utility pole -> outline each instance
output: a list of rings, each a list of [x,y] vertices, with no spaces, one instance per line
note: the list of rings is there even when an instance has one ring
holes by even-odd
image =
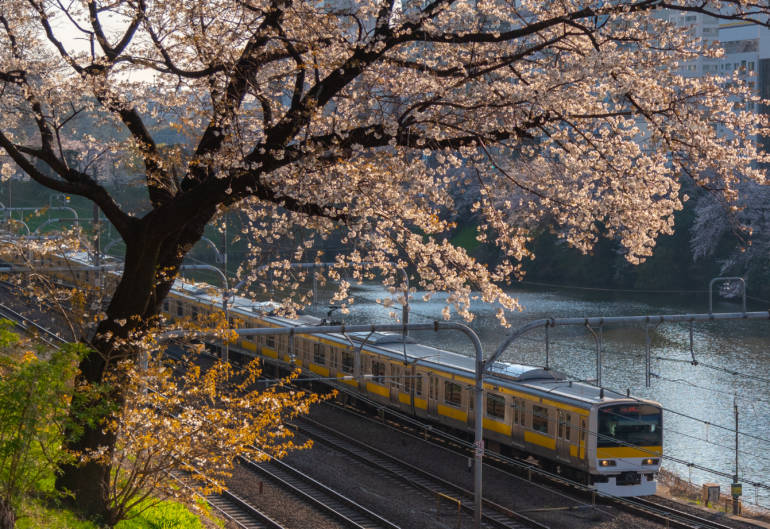
[[[94,202],[93,209],[93,214],[94,238],[93,257],[93,261],[94,265],[98,268],[101,264],[100,253],[100,210],[98,205]],[[99,281],[102,278],[99,277]]]
[[[228,312],[228,307],[229,297],[231,294],[227,288],[227,283],[226,279],[228,271],[228,248],[227,209],[224,213],[223,250],[223,272],[225,279],[226,289],[223,294],[224,315],[226,320],[225,325],[229,332],[230,329],[230,318]],[[223,341],[223,351],[222,360],[225,362],[229,362],[229,336]]]
[[[739,455],[738,451],[739,447],[738,428],[739,423],[738,418],[737,395],[734,395],[734,407],[735,429],[735,460],[734,477],[731,490],[733,500],[732,505],[732,509],[733,515],[739,515],[739,498],[742,492],[742,485],[738,481],[738,459]]]

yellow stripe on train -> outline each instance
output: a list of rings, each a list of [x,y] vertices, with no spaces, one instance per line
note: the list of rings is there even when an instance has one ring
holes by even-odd
[[[327,377],[330,375],[330,369],[310,362],[309,366],[309,370],[313,372],[322,376]]]
[[[244,340],[239,342],[239,346],[244,349],[251,352],[256,353],[257,349],[256,345],[250,342]]]
[[[662,446],[648,446],[639,448],[629,447],[601,447],[597,448],[597,458],[639,458],[660,457],[662,454]]]
[[[390,395],[389,389],[387,387],[377,384],[371,383],[367,383],[366,388],[368,392],[384,397],[388,398]]]
[[[467,421],[467,414],[462,410],[452,407],[439,404],[437,407],[438,414],[460,421]]]
[[[416,397],[415,396],[414,403],[415,408],[422,409],[427,409],[427,400]],[[410,405],[411,401],[410,397],[412,397],[407,393],[399,392],[399,402],[403,404]]]
[[[551,450],[555,450],[555,446],[556,444],[555,439],[550,437],[533,432],[525,431],[524,434],[524,440],[529,443],[545,447]]]
[[[483,427],[485,430],[492,431],[503,434],[507,436],[511,436],[511,426],[508,425],[502,422],[486,418],[483,418]]]

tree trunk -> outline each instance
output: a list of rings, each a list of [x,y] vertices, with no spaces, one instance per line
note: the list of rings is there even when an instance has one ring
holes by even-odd
[[[73,508],[101,521],[109,520],[109,497],[108,490],[111,467],[101,462],[90,461],[83,464],[66,464],[61,466],[56,482],[57,490],[72,493],[67,496]],[[91,405],[98,405],[94,402],[78,402],[73,398],[69,418],[83,430],[78,437],[66,443],[66,448],[77,454],[91,451],[103,446],[114,447],[115,437],[104,432],[99,422],[93,423],[83,420],[76,408],[86,409]],[[103,379],[105,362],[97,352],[92,352],[80,362],[78,384],[90,384],[99,383]],[[67,432],[69,437],[73,432]]]
[[[143,328],[158,314],[160,306],[170,289],[186,254],[201,237],[205,226],[216,211],[212,208],[203,210],[178,233],[161,234],[150,218],[145,225],[146,229],[135,238],[127,241],[123,275],[110,301],[106,318],[99,323],[94,337],[87,345],[93,350],[81,361],[78,383],[99,384],[120,359],[136,359],[138,351],[121,344],[120,340]],[[70,492],[72,502],[76,509],[107,523],[116,522],[111,510],[109,485],[112,467],[106,462],[90,462],[82,465],[63,465],[56,483],[57,490]],[[82,430],[82,434],[67,443],[67,448],[81,454],[103,448],[109,454],[115,449],[116,437],[113,432],[104,432],[99,421],[84,421],[73,399],[70,416]],[[125,397],[123,389],[117,384],[105,397],[109,402],[80,402],[80,410],[98,409],[103,411],[102,420],[110,414],[108,403],[115,409],[121,409]]]
[[[5,498],[0,498],[0,529],[15,529],[15,513],[9,501]]]
[[[87,344],[91,351],[81,362],[77,383],[90,386],[104,382],[107,374],[123,359],[135,359],[136,352],[122,342],[129,334],[142,328],[151,316],[157,313],[158,303],[154,302],[156,298],[155,291],[159,284],[155,272],[159,269],[160,241],[147,239],[128,243],[123,275],[107,308],[107,317],[99,323],[94,338]],[[116,384],[106,393],[96,393],[96,402],[85,399],[73,399],[69,417],[77,427],[68,433],[70,438],[65,447],[77,454],[86,454],[102,449],[107,456],[115,449],[116,436],[113,431],[103,432],[103,420],[109,416],[111,411],[122,407],[125,396],[120,384]],[[57,490],[71,492],[70,498],[74,508],[103,522],[108,522],[112,519],[109,487],[112,468],[107,461],[90,461],[83,464],[64,464],[56,482]],[[79,435],[71,436],[76,430],[80,430]]]

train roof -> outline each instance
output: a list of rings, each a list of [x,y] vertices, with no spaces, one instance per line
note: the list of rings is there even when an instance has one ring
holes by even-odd
[[[581,381],[570,380],[562,373],[541,367],[498,361],[492,365],[484,379],[486,384],[531,393],[541,397],[569,403],[575,406],[589,408],[597,404],[607,404],[616,400],[652,402],[619,393]],[[407,362],[473,379],[475,371],[475,358],[418,343],[411,337],[389,332],[361,333],[354,332],[345,334],[323,334],[325,338],[348,344],[352,341],[360,343],[366,342],[367,350],[388,356],[394,360],[406,358]],[[323,319],[301,314],[296,320],[273,315],[280,304],[271,301],[261,302],[240,296],[232,296],[230,300],[230,312],[247,317],[258,317],[263,320],[281,326],[323,325]],[[223,301],[219,289],[207,283],[199,283],[177,279],[172,288],[175,294],[191,298],[218,307]],[[87,265],[91,264],[88,254],[84,252],[68,252],[67,258]]]
[[[499,361],[493,364],[484,378],[485,383],[494,387],[523,391],[545,398],[565,402],[578,407],[589,408],[598,404],[606,404],[619,399],[638,401],[638,399],[582,381],[569,380],[563,373],[542,367]],[[366,350],[387,356],[393,360],[399,360],[473,379],[475,371],[475,358],[458,353],[444,350],[416,342],[412,337],[395,332],[353,332],[344,334],[334,333],[319,335],[346,345],[365,343]],[[321,318],[302,314],[293,320],[273,314],[280,305],[273,302],[257,302],[241,297],[235,297],[231,311],[246,317],[258,317],[266,322],[281,326],[303,326],[324,325]],[[216,294],[217,290],[207,284],[199,285],[177,281],[174,286],[190,296],[216,304],[221,303],[221,297]]]

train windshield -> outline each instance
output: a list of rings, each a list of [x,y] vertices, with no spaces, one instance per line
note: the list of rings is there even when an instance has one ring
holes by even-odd
[[[625,404],[599,408],[597,446],[602,447],[629,446],[658,446],[662,445],[661,409],[655,406],[646,404]]]

